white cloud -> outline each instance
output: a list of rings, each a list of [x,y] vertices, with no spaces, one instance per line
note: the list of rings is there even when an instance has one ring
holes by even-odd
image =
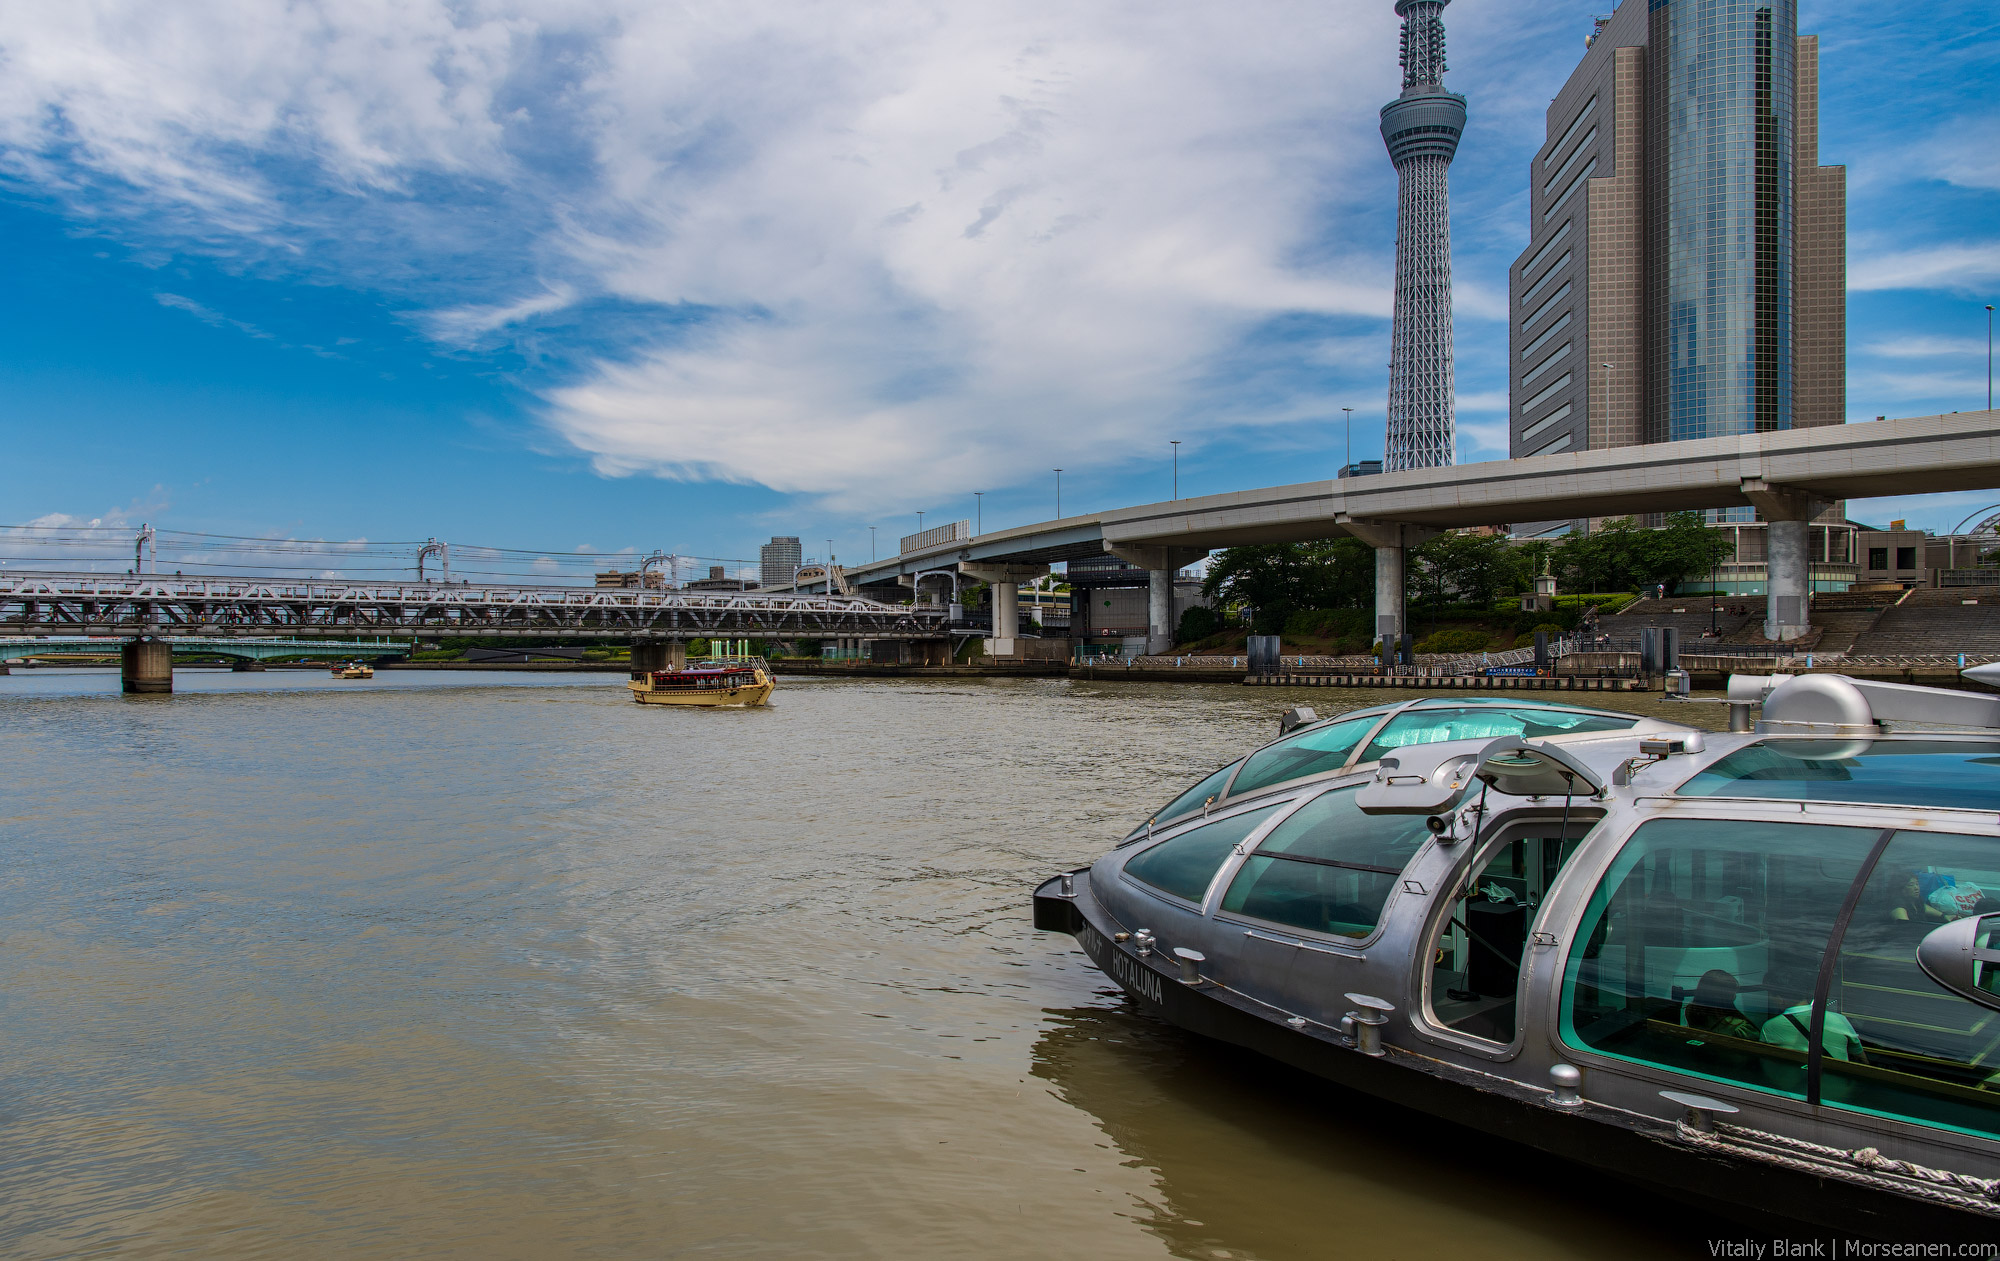
[[[1964,337],[1951,337],[1928,335],[1908,335],[1872,342],[1859,348],[1861,353],[1887,358],[1907,359],[1922,358],[1968,358],[1985,355],[1986,344],[1983,339]]]
[[[581,378],[546,391],[549,424],[609,472],[658,472],[841,495],[920,473],[1001,484],[1033,467],[1115,456],[1161,416],[1194,413],[1213,429],[1301,411],[1297,397],[1236,402],[1217,372],[1263,321],[1289,314],[1387,318],[1387,257],[1340,243],[1393,182],[1371,120],[1394,89],[1394,15],[1379,2],[1278,0],[1219,7],[1031,2],[985,8],[892,0],[856,9],[749,3],[719,9],[495,0],[158,6],[78,1],[0,9],[0,142],[15,177],[71,197],[74,208],[184,240],[420,296],[432,337],[464,345],[576,305],[605,300],[659,307],[657,335],[600,347]],[[1505,303],[1472,286],[1466,313],[1489,317]]]
[[[1849,271],[1849,291],[1868,291],[1906,289],[1937,289],[1971,294],[2000,280],[2000,241],[1940,246],[1878,254],[1859,260]]]

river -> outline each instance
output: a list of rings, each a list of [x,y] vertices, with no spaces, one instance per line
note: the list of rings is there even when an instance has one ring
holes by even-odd
[[[178,672],[174,697],[119,697],[115,671],[43,670],[0,680],[0,1256],[727,1257],[1650,1258],[1699,1254],[1714,1225],[1622,1185],[1363,1100],[1135,1014],[1069,938],[1031,931],[1027,894],[1048,873],[1086,862],[1182,785],[1272,734],[1283,707],[1373,704],[1384,694],[1035,680],[783,680],[770,709],[707,711],[633,706],[616,676],[384,672],[368,683],[303,673]]]

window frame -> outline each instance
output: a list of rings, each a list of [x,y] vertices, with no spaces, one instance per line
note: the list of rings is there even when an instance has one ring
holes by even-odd
[[[1615,824],[1580,848],[1557,881],[1561,897],[1552,892],[1540,928],[1557,936],[1553,974],[1526,996],[1535,1009],[1523,1009],[1522,1022],[1538,1021],[1549,1047],[1559,1059],[1628,1083],[1649,1100],[1664,1081],[1688,1084],[1702,1094],[1801,1119],[1861,1125],[1914,1141],[1989,1150],[1992,1140],[1961,1131],[1825,1102],[1818,1104],[1737,1081],[1612,1055],[1564,1037],[1562,1014],[1572,955],[1585,944],[1577,938],[1593,897],[1623,849],[1644,825],[1662,819],[1806,823],[1869,829],[1877,833],[1868,858],[1852,876],[1841,926],[1852,922],[1847,900],[1858,900],[1885,852],[1884,838],[1928,832],[1989,836],[2000,844],[2000,821],[1993,812],[1888,806],[1852,802],[1824,803],[1758,798],[1686,798],[1648,794],[1606,820]],[[1830,929],[1821,965],[1837,960],[1843,936]],[[1824,978],[1815,983],[1814,1005],[1823,1011],[1827,988]],[[1824,1046],[1808,1046],[1809,1075],[1824,1055]],[[1966,827],[1965,814],[1983,815],[1982,826]],[[1425,1023],[1414,1019],[1411,1025],[1423,1033]],[[1571,874],[1588,870],[1588,876],[1577,881]]]
[[[1302,796],[1291,801],[1248,798],[1226,810],[1215,810],[1207,815],[1189,815],[1156,835],[1150,844],[1123,847],[1117,871],[1118,880],[1125,888],[1151,896],[1171,907],[1203,915],[1217,896],[1218,882],[1240,864],[1245,853],[1251,851],[1273,827],[1291,814],[1306,798]],[[1134,859],[1201,827],[1242,814],[1270,810],[1272,815],[1237,843],[1212,874],[1199,902],[1192,902],[1129,873],[1127,869]]]
[[[1328,793],[1358,789],[1373,777],[1353,775],[1350,770],[1344,783],[1338,780],[1316,785],[1300,794],[1276,821],[1246,839],[1218,873],[1204,897],[1207,918],[1213,923],[1291,936],[1337,953],[1358,953],[1377,943],[1392,920],[1399,898],[1414,896],[1399,884],[1386,897],[1372,932],[1361,938],[1291,925],[1222,909],[1221,900],[1243,867],[1257,854],[1260,847],[1276,826],[1314,800]],[[1414,877],[1406,876],[1438,847],[1434,836],[1425,840],[1402,868],[1395,873],[1406,881]],[[1353,870],[1380,871],[1378,867],[1288,856],[1286,860]]]
[[[1991,821],[2000,811],[1988,808],[1907,802],[1872,802],[1842,799],[1721,794],[1681,794],[1684,787],[1734,756],[1760,745],[1797,740],[1824,740],[1828,737],[1768,734],[1720,752],[1672,786],[1673,799],[1680,802],[1743,803],[1778,803],[1825,810],[1841,807],[1898,812],[1900,817],[1944,816],[1936,819],[1941,829],[1960,831],[1952,816],[1963,815]],[[1905,731],[1863,737],[1870,743],[1935,743],[1949,739],[1977,743],[1982,738],[1957,732],[1927,732]],[[2000,738],[1991,741],[1996,756],[2000,756]],[[1920,811],[1921,815],[1909,816],[1900,812]],[[1744,784],[1754,784],[1756,780],[1739,780]]]

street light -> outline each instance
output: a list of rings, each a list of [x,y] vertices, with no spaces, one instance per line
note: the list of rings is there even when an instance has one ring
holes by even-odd
[[[976,516],[975,535],[983,534],[983,492],[973,492],[976,500]]]
[[[1352,467],[1351,430],[1353,407],[1344,407],[1340,409],[1345,413],[1346,445],[1346,461],[1343,467],[1344,472]]]
[[[1063,470],[1058,467],[1053,470],[1055,474],[1056,502],[1055,520],[1061,520],[1060,501],[1060,477]]]
[[[1994,334],[1994,305],[1988,304],[1985,308],[1988,315],[1988,353],[1987,374],[1988,378],[1987,407],[1989,411],[1993,409],[1993,356]]]
[[[1173,450],[1173,499],[1177,501],[1178,497],[1178,475],[1177,468],[1178,446],[1181,445],[1181,440],[1169,440]]]
[[[1610,422],[1611,399],[1612,389],[1612,375],[1615,368],[1615,363],[1606,362],[1601,365],[1605,371],[1604,418],[1604,423],[1608,426]]]
[[[871,540],[871,563],[875,562],[877,558],[877,552],[876,535],[877,527],[871,525],[868,528],[870,532]]]
[[[921,535],[923,531],[923,519],[925,514],[925,510],[918,510],[915,515],[918,517],[918,523],[919,527],[918,534]]]

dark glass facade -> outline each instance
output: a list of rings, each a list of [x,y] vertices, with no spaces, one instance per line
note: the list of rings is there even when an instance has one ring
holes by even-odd
[[[1663,317],[1655,334],[1654,363],[1660,373],[1649,430],[1659,439],[1682,440],[1792,427],[1792,384],[1793,228],[1796,7],[1793,0],[1654,0],[1650,7],[1648,45],[1656,70],[1649,77],[1650,182],[1654,211],[1651,278]]]

